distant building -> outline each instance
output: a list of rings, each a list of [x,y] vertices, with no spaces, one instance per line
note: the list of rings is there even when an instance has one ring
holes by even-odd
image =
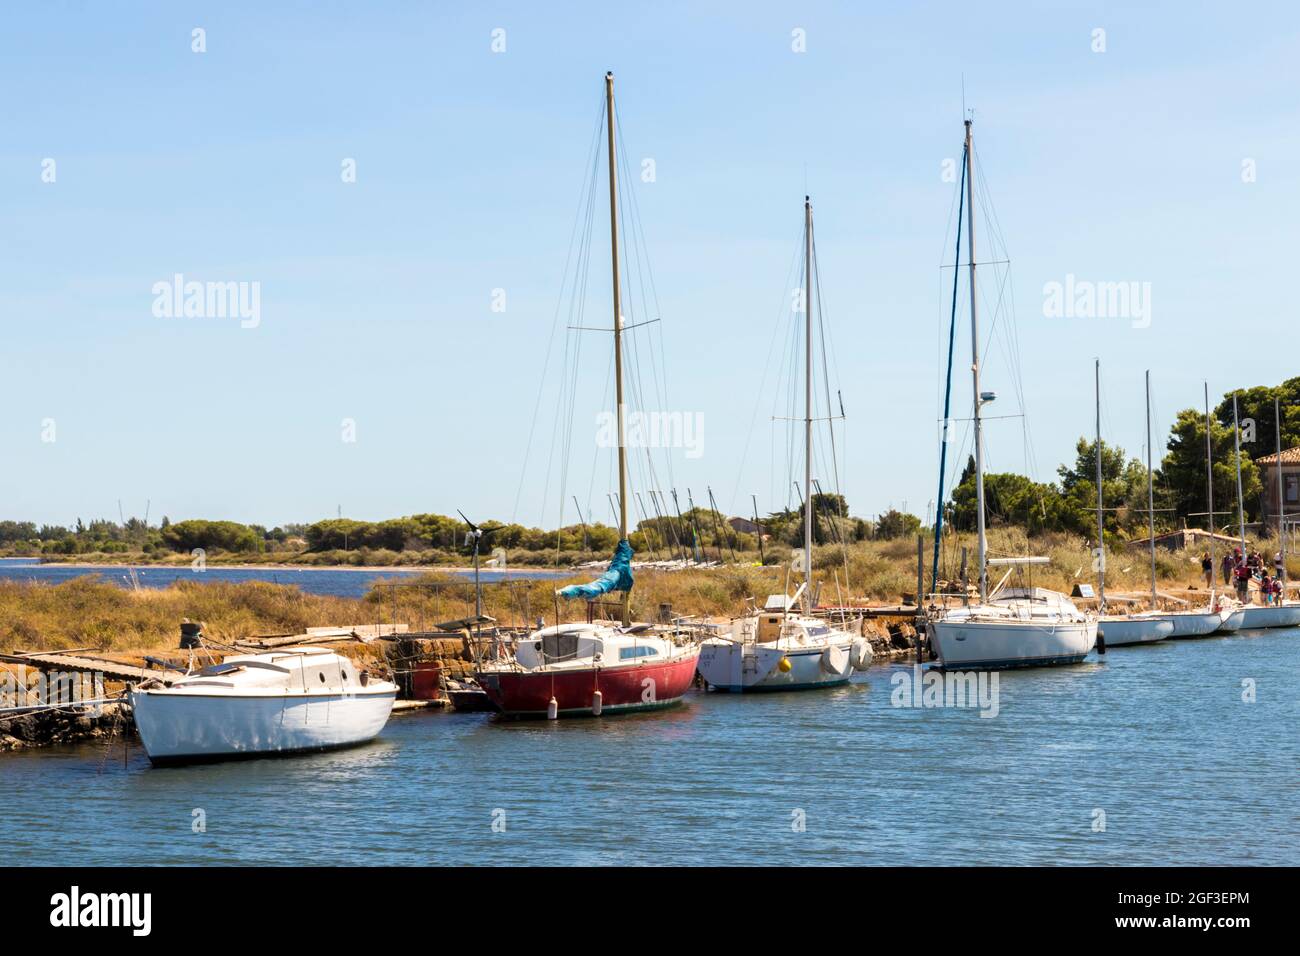
[[[1261,513],[1264,524],[1273,532],[1277,531],[1279,514],[1279,481],[1281,486],[1282,504],[1287,528],[1293,530],[1300,526],[1300,446],[1276,454],[1265,456],[1254,460],[1261,471],[1262,490]]]
[[[1212,534],[1202,529],[1194,528],[1184,528],[1156,535],[1155,546],[1170,551],[1208,549],[1212,538],[1216,549],[1229,548],[1239,545],[1239,538],[1219,533]],[[1128,542],[1128,548],[1147,552],[1151,546],[1151,540],[1148,536]]]
[[[739,533],[750,534],[754,534],[758,532],[759,526],[752,520],[742,517],[732,517],[727,519],[728,525],[734,530]]]

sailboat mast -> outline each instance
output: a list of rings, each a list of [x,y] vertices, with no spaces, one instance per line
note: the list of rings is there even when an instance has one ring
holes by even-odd
[[[1154,504],[1154,491],[1152,457],[1152,446],[1151,405],[1150,394],[1150,369],[1145,374],[1146,392],[1147,466],[1148,470],[1148,507],[1151,577],[1151,610],[1157,610],[1157,577],[1155,543]]]
[[[608,152],[608,165],[613,303],[615,376],[618,452],[619,492],[618,501],[620,541],[627,539],[627,500],[626,421],[623,391],[622,344],[622,324],[619,266],[616,153],[614,101],[614,77],[612,71],[605,75]],[[622,591],[621,618],[623,626],[630,625],[630,591]]]
[[[1098,358],[1095,362],[1096,441],[1096,479],[1098,535],[1097,544],[1099,584],[1098,606],[1100,613],[1105,611],[1105,562],[1103,492],[1103,472],[1101,430],[1100,381],[1100,363]]]
[[[1286,566],[1285,509],[1285,502],[1283,490],[1282,449],[1282,421],[1280,413],[1280,403],[1278,398],[1275,394],[1275,418],[1278,500],[1278,509],[1277,513],[1279,537],[1279,551],[1281,566],[1280,576],[1284,590],[1282,596],[1285,600]]]
[[[1234,437],[1237,491],[1239,510],[1239,530],[1243,559],[1246,557],[1246,539],[1244,513],[1244,500],[1242,486],[1240,439],[1240,429],[1238,413],[1237,393],[1233,393]]]
[[[1208,524],[1212,569],[1217,575],[1217,570],[1214,566],[1216,531],[1214,500],[1213,475],[1212,424],[1209,401],[1208,382],[1204,383],[1207,462],[1207,486]],[[1215,588],[1211,587],[1211,601],[1213,601]]]
[[[813,387],[812,261],[812,213],[810,197],[805,196],[805,288],[804,292],[806,372],[805,461],[804,501],[805,505],[804,534],[805,568],[805,602],[811,607],[812,594],[813,528],[814,513],[812,491]]]
[[[976,300],[975,230],[974,221],[972,123],[968,118],[965,124],[965,157],[966,161],[968,256],[972,337],[972,367],[974,410],[973,414],[974,428],[975,470],[977,497],[977,520],[979,576],[979,591],[981,603],[988,598],[987,552],[984,480],[982,458],[982,405],[979,368],[979,333]]]

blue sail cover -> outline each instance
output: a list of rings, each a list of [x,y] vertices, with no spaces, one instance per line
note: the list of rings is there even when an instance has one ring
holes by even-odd
[[[567,599],[582,598],[591,601],[614,590],[631,591],[633,584],[633,577],[631,567],[633,552],[630,543],[627,539],[621,539],[618,544],[613,558],[606,572],[596,580],[586,585],[572,585],[558,590],[559,596]]]

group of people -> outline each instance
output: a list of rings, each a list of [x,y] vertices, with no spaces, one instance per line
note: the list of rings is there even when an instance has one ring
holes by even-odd
[[[1258,589],[1261,600],[1266,605],[1280,603],[1283,597],[1283,582],[1285,578],[1284,558],[1280,551],[1274,556],[1272,576],[1265,565],[1263,555],[1257,551],[1246,554],[1239,546],[1230,553],[1225,553],[1221,563],[1223,585],[1235,585],[1238,598],[1244,603],[1251,603],[1250,585],[1253,581],[1258,583]],[[1213,586],[1213,563],[1209,553],[1205,552],[1202,557],[1202,566],[1208,586]]]

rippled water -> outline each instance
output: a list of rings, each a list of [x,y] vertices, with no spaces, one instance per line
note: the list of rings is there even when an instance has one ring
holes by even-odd
[[[757,863],[828,864],[1300,864],[1297,781],[1300,777],[1300,631],[1267,632],[1112,650],[1098,663],[1000,674],[1000,714],[983,720],[976,710],[892,708],[890,678],[910,665],[881,666],[836,690],[753,696],[692,694],[683,708],[651,715],[539,723],[508,723],[487,715],[424,713],[394,718],[373,745],[338,753],[153,770],[137,744],[124,767],[121,741],[0,756],[0,840],[9,863],[266,864],[582,864]],[[206,833],[190,830],[195,807],[206,812]],[[1243,680],[1255,681],[1256,703],[1243,703]],[[504,833],[492,830],[495,810],[504,810]],[[797,810],[806,815],[803,833],[792,827]],[[1105,812],[1105,832],[1094,832],[1097,811]]]

